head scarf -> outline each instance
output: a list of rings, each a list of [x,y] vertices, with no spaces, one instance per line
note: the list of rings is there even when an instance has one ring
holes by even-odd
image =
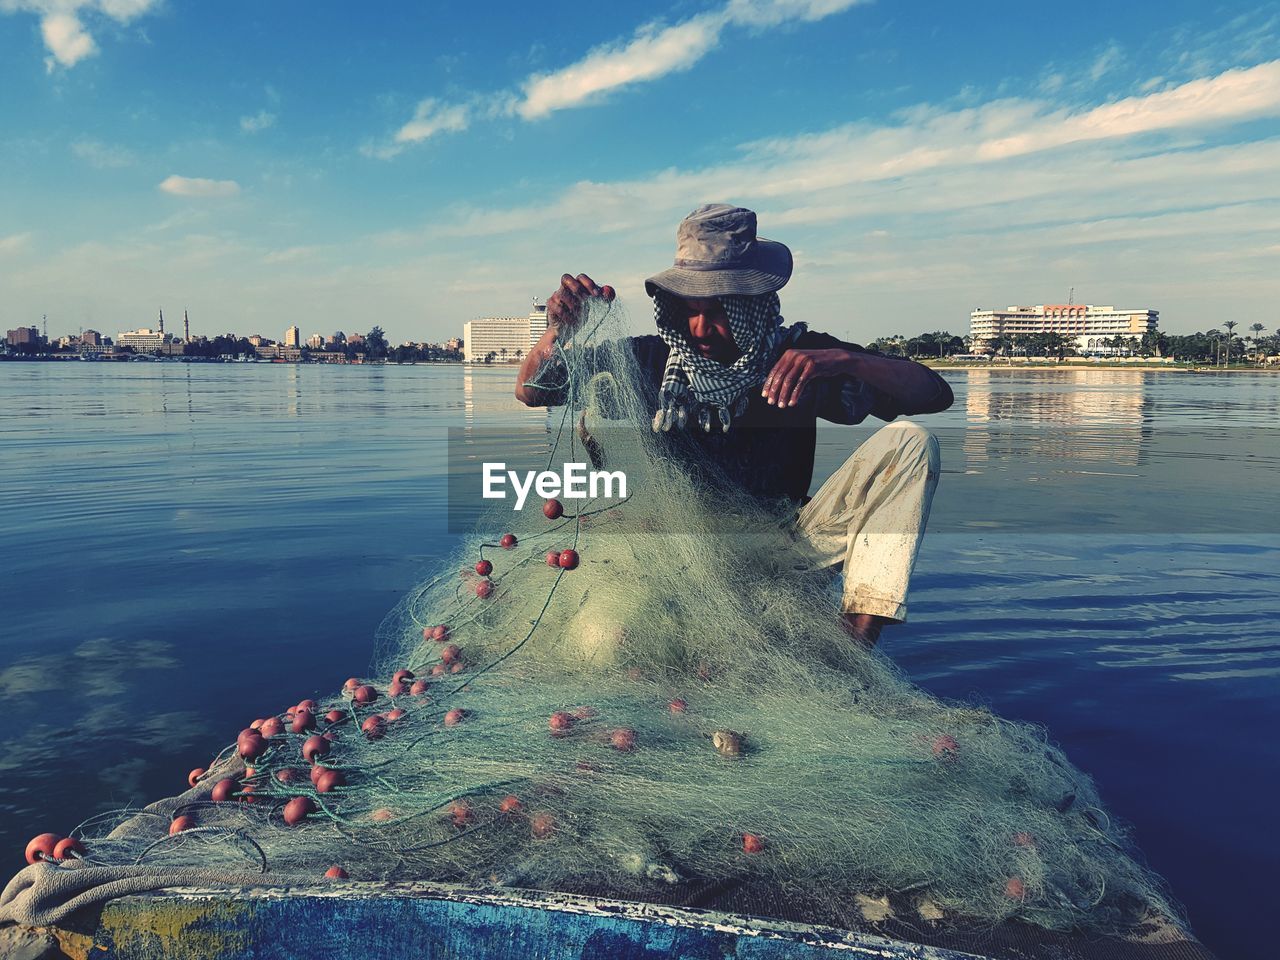
[[[723,433],[729,431],[733,418],[746,411],[750,391],[760,386],[787,343],[806,328],[802,323],[783,330],[779,296],[774,292],[752,296],[725,296],[718,298],[728,317],[733,340],[743,354],[729,366],[703,356],[689,344],[687,316],[676,297],[659,288],[654,298],[658,332],[670,349],[659,394],[659,404],[652,423],[654,432],[685,427],[691,418],[707,433],[715,422]]]

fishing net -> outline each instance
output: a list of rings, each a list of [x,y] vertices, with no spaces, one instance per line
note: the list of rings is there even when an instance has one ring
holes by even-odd
[[[1148,916],[1174,916],[1157,879],[1134,859],[1122,830],[1105,814],[1093,784],[1036,727],[1002,720],[984,709],[942,702],[910,684],[884,656],[853,643],[839,626],[839,590],[811,569],[804,543],[787,532],[795,509],[732,496],[712,466],[673,456],[672,436],[652,431],[653,405],[624,340],[620,307],[594,299],[583,322],[538,376],[538,385],[566,400],[550,414],[551,464],[586,460],[627,473],[628,496],[569,502],[554,519],[536,505],[517,514],[504,502],[437,577],[410,592],[380,627],[370,675],[349,680],[343,690],[264,719],[192,781],[196,788],[163,816],[134,819],[125,830],[108,816],[81,825],[78,857],[96,863],[261,867],[283,874],[320,876],[331,865],[355,879],[419,879],[599,892],[642,898],[683,883],[745,882],[832,908],[866,896],[909,897],[938,916],[992,925],[1013,918],[1047,929],[1123,933]]]

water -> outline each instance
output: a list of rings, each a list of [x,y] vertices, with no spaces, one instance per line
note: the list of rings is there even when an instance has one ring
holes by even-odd
[[[512,445],[539,442],[545,417],[511,400],[511,368],[41,363],[0,363],[0,696],[7,705],[8,742],[0,764],[0,864],[16,871],[27,838],[44,830],[65,831],[95,810],[171,795],[249,720],[337,685],[368,663],[372,630],[409,585],[433,572],[456,542],[447,525],[447,427],[473,426],[509,434]],[[1280,376],[1099,371],[949,372],[958,399],[951,411],[926,419],[942,441],[944,472],[912,590],[911,623],[886,633],[884,649],[932,692],[987,703],[1000,714],[1045,724],[1076,762],[1095,777],[1114,813],[1131,823],[1147,859],[1169,880],[1201,937],[1224,957],[1271,956],[1265,928],[1280,852],[1271,812],[1280,778],[1280,532],[1275,493]],[[816,484],[872,427],[822,429]]]

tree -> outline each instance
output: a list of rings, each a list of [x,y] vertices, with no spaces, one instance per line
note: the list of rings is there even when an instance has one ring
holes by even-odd
[[[1254,344],[1255,356],[1255,362],[1258,362],[1261,354],[1260,347],[1260,334],[1265,328],[1261,322],[1256,322],[1249,327],[1253,334],[1252,339]]]
[[[1225,361],[1224,365],[1229,366],[1230,362],[1231,342],[1233,338],[1233,331],[1239,322],[1232,320],[1227,320],[1223,325],[1227,331],[1225,355]]]
[[[384,359],[388,351],[388,345],[382,328],[375,325],[366,335],[364,344],[366,355],[372,359]]]

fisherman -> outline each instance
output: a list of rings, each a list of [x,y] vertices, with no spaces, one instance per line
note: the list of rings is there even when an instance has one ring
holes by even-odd
[[[857,642],[874,646],[883,626],[906,620],[908,587],[940,471],[937,439],[920,425],[896,418],[944,411],[954,402],[950,386],[937,373],[914,361],[889,357],[796,323],[784,327],[778,292],[792,276],[792,254],[784,244],[757,236],[755,212],[724,204],[705,204],[692,212],[678,225],[675,265],[645,281],[646,292],[654,301],[658,334],[628,338],[653,407],[655,431],[679,434],[751,495],[768,500],[791,500],[799,507],[795,528],[811,547],[815,567],[843,567],[843,627]],[[556,341],[581,321],[587,298],[613,299],[616,291],[584,274],[565,274],[547,303],[548,329],[521,363],[515,394],[528,407],[562,404],[565,395],[536,384],[545,364],[556,362]],[[858,424],[869,415],[893,422],[875,432],[809,499],[815,456],[818,418],[840,424]]]

